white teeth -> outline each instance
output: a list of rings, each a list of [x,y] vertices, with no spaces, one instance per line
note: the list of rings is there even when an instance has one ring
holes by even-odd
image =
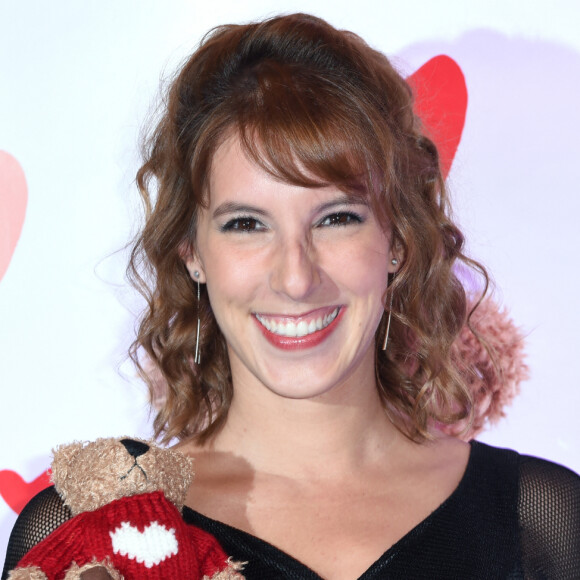
[[[256,315],[257,319],[266,329],[275,334],[287,337],[301,337],[306,336],[327,327],[336,317],[340,309],[337,306],[331,313],[324,316],[323,318],[319,317],[308,322],[304,320],[297,323],[291,322],[277,322],[262,315]]]
[[[308,334],[308,323],[304,321],[301,321],[297,324],[296,329],[296,336],[300,337],[304,336]]]
[[[281,324],[278,329],[277,333],[280,334],[284,333],[286,336],[291,337],[296,337],[297,335],[297,328],[296,324],[292,322],[289,322],[285,324],[286,325]]]

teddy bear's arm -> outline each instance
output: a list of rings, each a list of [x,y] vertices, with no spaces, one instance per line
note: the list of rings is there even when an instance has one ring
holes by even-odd
[[[109,568],[105,565],[87,564],[80,569],[74,562],[65,575],[63,580],[124,580],[122,575],[113,568]],[[20,568],[9,573],[8,580],[47,580],[47,576],[39,567],[33,566],[34,567]]]

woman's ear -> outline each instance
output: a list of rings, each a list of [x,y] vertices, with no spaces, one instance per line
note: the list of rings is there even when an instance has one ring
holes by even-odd
[[[391,245],[389,252],[389,263],[388,270],[391,275],[397,272],[401,266],[404,258],[404,251],[399,241],[395,240]]]
[[[205,273],[201,265],[201,262],[196,258],[194,257],[185,261],[186,267],[192,279],[197,282],[204,283],[206,282]]]
[[[192,279],[197,282],[204,283],[206,282],[205,271],[201,260],[198,255],[194,250],[191,244],[184,244],[180,247],[179,252],[180,256],[184,263]]]

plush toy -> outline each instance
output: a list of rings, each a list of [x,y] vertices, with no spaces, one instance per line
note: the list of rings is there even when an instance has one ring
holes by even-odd
[[[59,447],[54,454],[52,477],[57,491],[71,511],[73,516],[32,549],[9,575],[9,580],[74,580],[92,578],[126,579],[241,580],[240,565],[232,562],[212,535],[183,521],[180,511],[193,476],[192,460],[177,452],[141,440],[127,439],[100,439],[89,444],[77,443]]]

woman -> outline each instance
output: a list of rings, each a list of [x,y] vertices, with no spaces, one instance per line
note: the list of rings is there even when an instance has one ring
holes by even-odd
[[[435,146],[422,134],[408,86],[385,58],[351,33],[336,30],[318,18],[297,14],[243,26],[221,26],[208,35],[168,88],[166,107],[147,145],[138,183],[147,207],[147,221],[132,254],[131,273],[149,301],[131,354],[154,389],[148,369],[153,366],[166,384],[166,398],[155,421],[156,434],[166,443],[177,437],[180,451],[195,458],[196,478],[189,492],[184,519],[212,533],[236,560],[246,561],[246,578],[580,578],[580,482],[577,476],[555,464],[443,435],[437,428],[471,418],[471,398],[449,349],[467,319],[466,295],[453,270],[458,262],[483,270],[462,253],[463,237],[451,219]]]

